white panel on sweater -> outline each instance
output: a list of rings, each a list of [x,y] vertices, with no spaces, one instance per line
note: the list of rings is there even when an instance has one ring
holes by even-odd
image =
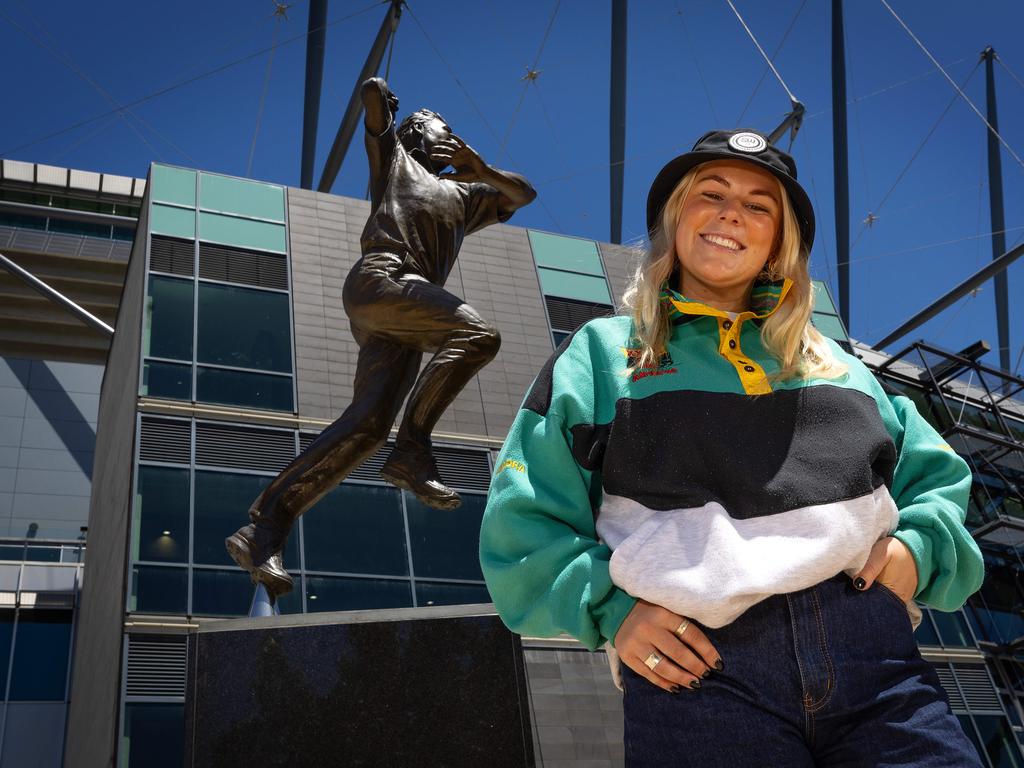
[[[810,506],[756,518],[734,519],[716,502],[692,509],[652,510],[628,498],[608,495],[603,500],[596,522],[598,536],[613,550],[609,572],[614,583],[626,592],[716,629],[730,623],[748,608],[771,595],[792,592],[810,587],[843,571],[851,575],[863,568],[874,542],[895,531],[900,513],[885,486],[863,496],[834,503]]]

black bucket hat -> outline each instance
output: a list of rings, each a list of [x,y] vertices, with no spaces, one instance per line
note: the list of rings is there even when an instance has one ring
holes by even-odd
[[[796,164],[790,155],[771,144],[765,136],[751,129],[709,131],[698,140],[691,151],[674,158],[663,167],[652,184],[647,201],[647,219],[648,231],[652,232],[658,223],[664,205],[678,183],[686,173],[699,164],[715,160],[738,159],[760,166],[778,178],[787,192],[794,209],[800,227],[802,239],[809,254],[814,237],[815,217],[811,202],[803,188],[798,184]]]

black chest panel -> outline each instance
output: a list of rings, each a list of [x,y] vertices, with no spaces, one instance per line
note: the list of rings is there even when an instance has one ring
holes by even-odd
[[[811,505],[829,503],[861,496],[891,482],[897,457],[895,445],[886,430],[872,398],[855,390],[825,384],[755,396],[697,391],[662,392],[640,400],[619,399],[613,423],[606,425],[578,425],[572,428],[574,457],[584,467],[601,473],[604,493],[627,497],[653,509],[693,508],[713,501],[721,503],[732,517],[740,519],[769,515]]]

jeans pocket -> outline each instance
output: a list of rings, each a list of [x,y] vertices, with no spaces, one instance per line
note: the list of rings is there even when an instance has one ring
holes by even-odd
[[[909,605],[897,594],[890,588],[880,582],[876,581],[873,586],[882,594],[886,596],[890,602],[898,606],[898,611],[910,626],[911,632],[915,631],[920,619],[916,621]],[[917,608],[915,603],[914,608]]]

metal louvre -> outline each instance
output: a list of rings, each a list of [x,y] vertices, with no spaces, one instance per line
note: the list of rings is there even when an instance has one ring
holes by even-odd
[[[185,636],[175,637],[130,634],[128,638],[128,650],[126,684],[126,696],[184,699],[185,694],[187,669],[187,645]]]
[[[545,300],[549,318],[552,329],[567,332],[572,332],[589,320],[614,314],[614,308],[609,305],[551,296],[545,296]]]
[[[188,464],[190,460],[191,436],[190,422],[144,416],[141,420],[139,456],[140,460]]]
[[[980,714],[1003,714],[1002,706],[997,692],[984,665],[946,664],[935,663],[935,667],[941,684],[949,696],[951,707],[956,714],[963,714],[969,712]]]
[[[490,467],[486,451],[458,448],[447,446],[434,446],[433,451],[442,479],[447,485],[467,490],[485,492],[489,489]],[[381,481],[380,471],[394,447],[394,442],[390,440],[379,449],[350,474],[347,479],[369,481]],[[309,433],[300,433],[300,451],[305,451],[317,436]]]
[[[194,242],[171,237],[152,235],[150,246],[150,270],[191,277],[194,272]]]
[[[196,464],[277,472],[289,463],[295,456],[294,433],[290,431],[282,431],[207,422],[196,422]]]
[[[284,256],[200,242],[199,251],[199,276],[203,278],[267,288],[288,290],[287,262]]]

